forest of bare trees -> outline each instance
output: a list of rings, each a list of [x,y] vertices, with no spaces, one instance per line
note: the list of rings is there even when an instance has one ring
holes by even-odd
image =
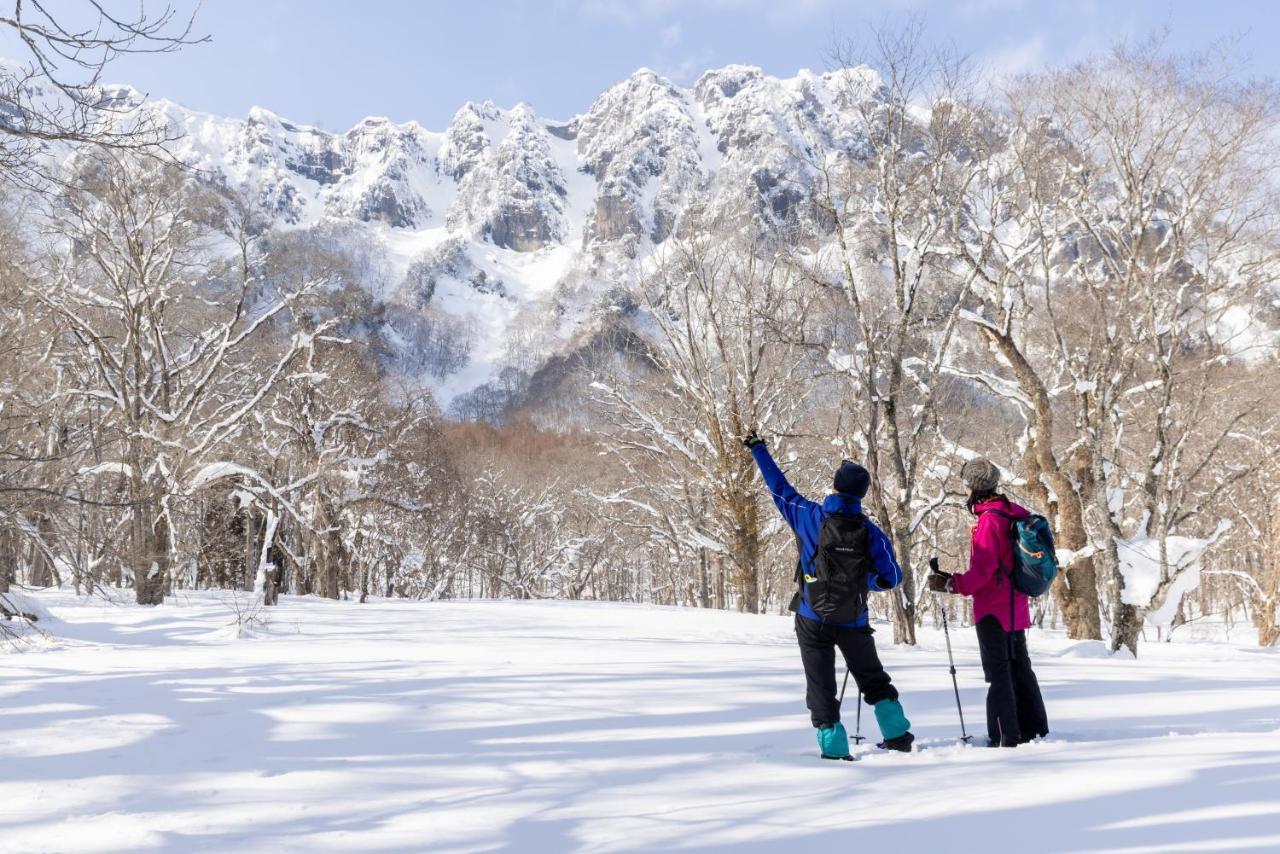
[[[176,49],[192,37],[171,15],[155,21],[115,22],[90,42],[47,21],[5,17],[38,47],[28,68],[0,79],[0,159],[7,201],[0,224],[0,590],[65,586],[90,595],[121,588],[149,606],[184,588],[249,590],[270,606],[281,593],[344,597],[604,599],[779,614],[791,599],[794,547],[739,440],[757,428],[800,489],[822,494],[841,456],[864,461],[874,480],[867,508],[891,537],[907,578],[901,593],[872,597],[903,643],[945,603],[916,583],[930,554],[958,566],[969,526],[957,474],[964,459],[985,454],[1011,474],[1011,492],[1052,520],[1065,572],[1036,612],[1043,624],[1134,650],[1200,618],[1253,621],[1262,645],[1280,641],[1280,417],[1276,343],[1280,210],[1272,174],[1279,102],[1275,83],[1242,78],[1216,53],[1173,55],[1159,41],[1123,47],[1072,67],[1027,75],[992,92],[956,58],[931,52],[915,30],[836,50],[834,65],[876,67],[884,85],[874,93],[852,72],[844,96],[859,106],[869,152],[853,158],[814,145],[807,158],[817,192],[785,216],[691,214],[655,251],[610,340],[563,381],[575,416],[530,399],[485,408],[486,420],[451,420],[424,389],[397,382],[358,327],[367,319],[367,271],[356,248],[317,234],[271,232],[243,200],[166,155],[166,129],[132,125],[93,97],[101,65],[121,50]],[[73,145],[71,166],[50,177],[41,145]],[[63,49],[84,60],[77,80],[62,79],[48,56]],[[63,93],[55,112],[24,96],[33,80]]]

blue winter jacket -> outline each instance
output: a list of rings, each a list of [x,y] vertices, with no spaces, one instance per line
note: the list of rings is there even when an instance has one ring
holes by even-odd
[[[753,456],[777,507],[798,538],[802,547],[801,563],[805,574],[813,574],[813,563],[822,523],[831,514],[855,515],[862,512],[860,499],[842,494],[830,494],[821,505],[802,497],[787,480],[762,443],[752,449]],[[891,590],[902,582],[902,574],[889,539],[869,518],[866,522],[874,571],[868,575],[868,588],[872,591]],[[808,602],[806,589],[797,612],[801,617],[820,622],[826,622],[813,611]],[[833,624],[843,627],[865,627],[868,623],[868,615],[865,610],[854,622]]]

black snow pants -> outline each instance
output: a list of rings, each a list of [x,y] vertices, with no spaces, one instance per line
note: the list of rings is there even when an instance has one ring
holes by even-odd
[[[979,621],[976,627],[985,681],[990,685],[986,701],[988,736],[992,745],[1014,746],[1048,734],[1047,715],[1039,686],[1028,655],[1025,631],[1006,632],[996,617],[989,615]]]
[[[855,628],[830,626],[798,615],[794,619],[807,684],[806,701],[814,728],[829,726],[840,721],[835,662],[835,648],[839,648],[860,693],[867,703],[873,705],[883,700],[897,700],[898,693],[878,657],[871,627]]]

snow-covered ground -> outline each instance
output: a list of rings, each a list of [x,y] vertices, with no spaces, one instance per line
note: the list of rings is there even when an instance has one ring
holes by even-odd
[[[57,636],[0,654],[0,850],[25,851],[569,851],[666,850],[934,852],[1280,850],[1280,654],[1246,645],[1204,641],[1145,646],[1140,661],[1109,658],[1096,647],[1034,632],[1032,647],[1054,730],[1050,740],[1011,751],[955,747],[956,715],[940,634],[925,631],[920,649],[894,648],[883,631],[881,651],[926,751],[911,755],[866,755],[852,764],[817,759],[793,637],[785,618],[599,604],[482,602],[364,604],[286,597],[265,626],[238,639],[229,595],[181,595],[155,610],[45,593]],[[961,686],[970,731],[982,731],[984,690],[971,629],[955,633]]]

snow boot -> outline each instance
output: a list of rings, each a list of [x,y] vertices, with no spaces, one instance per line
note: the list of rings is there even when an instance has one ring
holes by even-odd
[[[839,721],[833,725],[817,728],[815,732],[817,741],[820,748],[822,758],[838,760],[851,758],[849,750],[847,734],[843,726]]]
[[[893,739],[887,739],[877,745],[878,749],[901,752],[911,752],[914,739],[914,734],[907,732],[902,735]]]

